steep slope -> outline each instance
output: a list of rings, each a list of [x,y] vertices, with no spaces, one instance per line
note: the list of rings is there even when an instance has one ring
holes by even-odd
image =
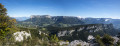
[[[61,28],[56,28],[52,27],[54,28],[50,27],[47,27],[48,31],[50,31],[52,35],[53,34],[58,34],[56,35],[60,38],[59,39],[63,40],[67,40],[71,41],[76,40],[81,40],[79,39],[86,41],[87,41],[88,34],[89,35],[93,35],[93,36],[97,35],[101,35],[101,36],[105,34],[108,34],[113,36],[117,34],[118,32],[118,30],[114,29],[112,24],[90,24],[86,25],[80,25],[71,27]]]
[[[79,24],[80,25],[85,23],[77,18],[77,17],[69,17],[69,16],[49,16],[49,15],[42,15],[41,17],[40,15],[33,15],[33,16],[32,15],[30,19],[28,19],[22,22],[24,22],[28,23],[28,22],[32,22],[34,25],[38,25],[38,26],[48,26],[48,25],[53,25],[53,26],[61,26],[61,27],[64,27],[64,26],[67,27],[67,26],[76,25]],[[65,26],[66,25],[66,26]]]

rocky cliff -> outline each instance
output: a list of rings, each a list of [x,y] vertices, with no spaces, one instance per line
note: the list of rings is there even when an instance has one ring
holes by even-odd
[[[88,25],[81,25],[77,26],[69,27],[62,29],[61,27],[61,31],[59,28],[59,31],[55,32],[59,38],[59,39],[64,40],[69,40],[69,41],[73,40],[77,40],[81,39],[86,41],[88,39],[85,39],[89,36],[87,35],[93,35],[93,36],[97,35],[101,35],[101,36],[105,34],[108,34],[113,36],[117,34],[118,30],[114,29],[112,24],[90,24]],[[53,33],[53,32],[52,31],[52,33]]]

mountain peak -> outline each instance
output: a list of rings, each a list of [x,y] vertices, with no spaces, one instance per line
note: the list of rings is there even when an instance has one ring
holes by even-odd
[[[51,18],[51,16],[49,15],[31,15],[30,19],[31,18],[41,18],[39,17]]]

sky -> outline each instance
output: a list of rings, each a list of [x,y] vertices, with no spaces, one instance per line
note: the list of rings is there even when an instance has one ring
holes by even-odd
[[[0,0],[0,3],[2,3],[8,11],[7,12],[9,16],[14,17],[30,17],[32,15],[43,15],[58,16],[74,16],[87,17],[102,18],[107,18],[120,19],[120,0]]]

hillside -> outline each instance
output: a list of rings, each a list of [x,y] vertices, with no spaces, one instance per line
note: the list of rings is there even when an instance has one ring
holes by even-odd
[[[19,24],[23,24],[23,25],[30,24],[31,25],[31,24],[37,25],[37,26],[44,27],[44,26],[48,26],[51,25],[56,27],[68,27],[68,26],[72,26],[72,25],[81,25],[81,24],[84,24],[84,22],[80,20],[79,20],[79,18],[76,17],[69,17],[69,16],[49,16],[49,15],[43,15],[43,16],[39,16],[39,15],[31,16],[31,18],[24,21],[22,21]],[[30,24],[31,23],[31,24]]]
[[[42,27],[49,26],[62,27],[68,27],[78,25],[91,24],[113,24],[114,28],[118,29],[119,27],[120,29],[120,19],[104,18],[82,18],[71,16],[56,16],[42,15],[32,15],[30,18],[24,21],[17,21],[20,23],[17,23],[25,26],[28,27],[32,25],[33,26],[38,26]]]
[[[55,29],[55,27],[51,27],[50,25],[50,27],[46,27],[51,34],[57,34],[57,36],[58,36],[60,40],[67,40],[71,41],[76,40],[80,40],[87,41],[88,34],[89,35],[93,35],[94,36],[98,35],[103,36],[104,34],[108,34],[114,36],[118,34],[119,30],[114,29],[113,25],[111,24],[90,24],[86,25],[81,25],[69,27],[64,28],[60,28],[56,27]]]

